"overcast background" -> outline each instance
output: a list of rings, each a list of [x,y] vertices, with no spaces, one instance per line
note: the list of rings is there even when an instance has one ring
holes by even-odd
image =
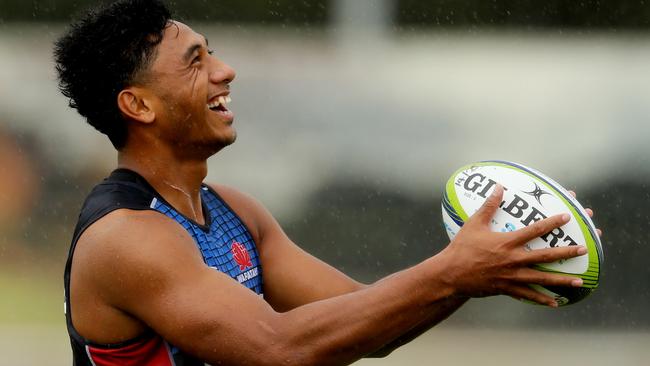
[[[596,209],[595,223],[604,230],[605,261],[600,288],[583,302],[554,311],[503,298],[473,300],[434,331],[382,361],[361,361],[365,365],[427,364],[435,358],[447,364],[519,364],[524,356],[528,363],[585,362],[595,365],[641,365],[650,355],[650,317],[648,313],[650,268],[643,259],[648,256],[650,123],[650,6],[641,1],[409,1],[405,0],[271,1],[194,1],[172,2],[182,20],[207,36],[217,55],[236,69],[239,75],[231,87],[238,141],[211,159],[208,180],[233,185],[263,201],[297,244],[366,283],[415,263],[441,250],[447,243],[440,216],[440,194],[449,175],[460,166],[477,160],[498,159],[515,161],[537,168],[577,193],[583,203]],[[70,353],[62,315],[62,272],[70,237],[82,199],[115,166],[115,153],[107,139],[85,123],[58,92],[51,54],[52,44],[75,13],[96,2],[59,0],[0,0],[0,291],[0,350],[10,365],[70,365]]]

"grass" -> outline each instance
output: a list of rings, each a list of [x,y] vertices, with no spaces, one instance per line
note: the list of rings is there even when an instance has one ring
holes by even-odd
[[[0,325],[31,324],[51,324],[64,322],[63,305],[63,287],[62,274],[41,272],[35,268],[30,272],[0,270]]]

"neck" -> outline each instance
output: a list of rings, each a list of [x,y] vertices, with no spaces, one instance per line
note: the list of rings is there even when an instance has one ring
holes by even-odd
[[[201,185],[207,174],[207,160],[191,160],[183,159],[166,152],[165,149],[158,149],[154,152],[139,152],[125,147],[118,155],[118,167],[128,169],[136,172],[146,179],[148,183],[174,207],[177,211],[199,223],[204,223],[200,193]]]

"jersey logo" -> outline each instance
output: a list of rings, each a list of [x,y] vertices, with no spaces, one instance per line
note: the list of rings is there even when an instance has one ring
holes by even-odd
[[[235,261],[239,266],[240,270],[244,270],[249,267],[252,267],[252,264],[249,253],[245,246],[240,243],[233,241],[231,248],[231,252]]]

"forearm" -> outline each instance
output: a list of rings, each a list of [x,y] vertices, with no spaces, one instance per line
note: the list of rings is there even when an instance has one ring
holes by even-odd
[[[295,352],[296,364],[346,364],[373,352],[392,342],[409,331],[424,331],[443,319],[463,303],[451,297],[454,290],[438,279],[444,274],[444,265],[439,258],[434,257],[410,269],[403,271],[377,283],[355,292],[302,306],[281,315],[280,322],[286,348],[285,352]]]
[[[466,303],[469,298],[459,297],[451,297],[440,302],[438,307],[428,315],[429,316],[413,328],[380,349],[366,356],[370,358],[385,357],[389,355],[394,350],[410,342],[443,321],[464,304]]]

